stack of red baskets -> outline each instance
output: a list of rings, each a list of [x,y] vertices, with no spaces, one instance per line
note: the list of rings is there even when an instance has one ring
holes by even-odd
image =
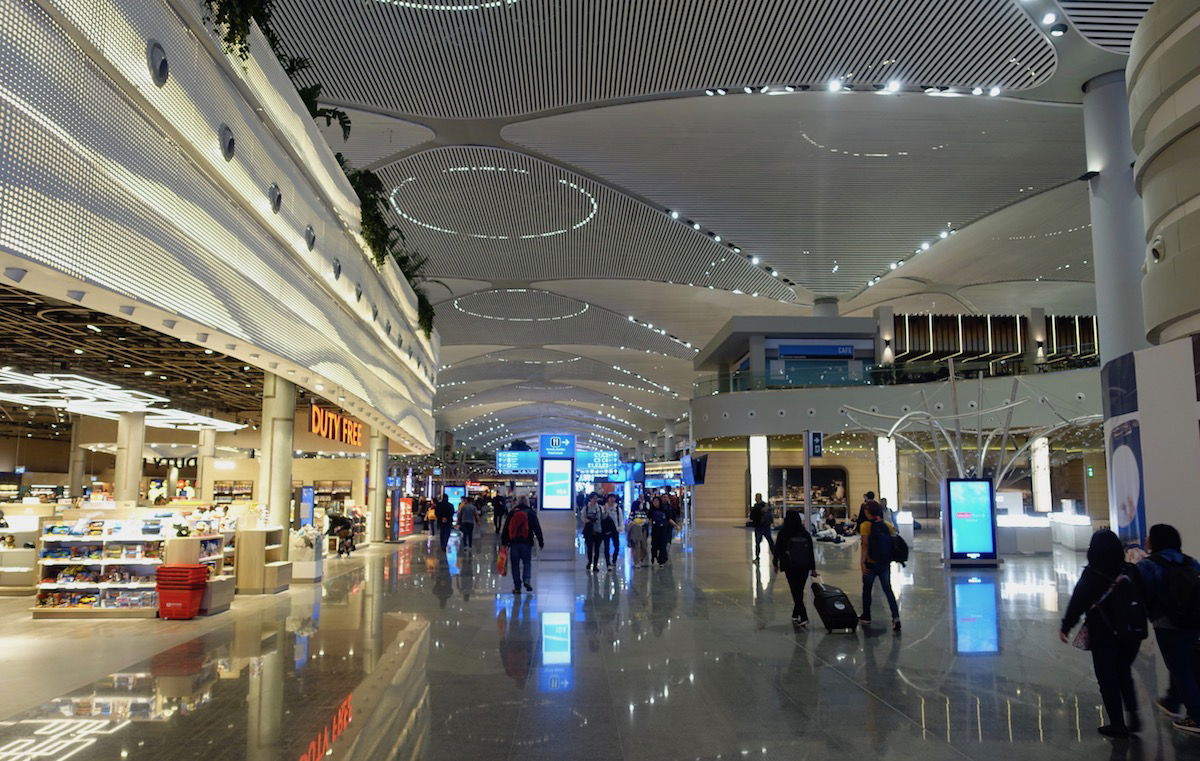
[[[156,581],[159,605],[159,617],[165,619],[191,619],[198,615],[208,578],[208,568],[203,564],[171,564],[159,566]]]

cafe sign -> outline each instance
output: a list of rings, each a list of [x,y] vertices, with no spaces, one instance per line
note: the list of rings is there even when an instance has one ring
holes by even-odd
[[[364,424],[348,416],[343,415],[338,412],[312,404],[310,408],[310,432],[318,436],[329,439],[342,444],[358,447],[363,446],[363,434]]]

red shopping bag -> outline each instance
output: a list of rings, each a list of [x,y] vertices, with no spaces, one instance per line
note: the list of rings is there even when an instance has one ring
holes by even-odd
[[[497,558],[496,568],[498,575],[504,576],[507,572],[508,558],[508,548],[505,546],[501,546],[498,553]]]

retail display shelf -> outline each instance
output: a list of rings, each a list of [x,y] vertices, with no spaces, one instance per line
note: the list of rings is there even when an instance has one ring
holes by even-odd
[[[274,550],[281,549],[283,545],[281,544],[272,544],[264,547],[264,551],[269,551]]]
[[[198,562],[202,563],[207,562],[215,561],[224,559],[224,552],[200,558]]]
[[[161,535],[137,536],[79,536],[51,535],[47,534],[41,537],[44,543],[81,543],[92,544],[115,543],[138,543],[163,541],[167,538]]]
[[[114,582],[46,582],[37,584],[38,589],[64,590],[69,589],[154,589],[157,585],[153,582],[132,582],[128,583]]]
[[[0,566],[0,572],[26,572],[34,570],[33,566]]]
[[[160,565],[163,561],[159,558],[122,558],[118,559],[92,558],[43,558],[41,562],[44,566],[97,565]]]
[[[92,618],[115,619],[155,618],[157,614],[157,607],[106,608],[87,606],[47,606],[30,608],[34,619],[77,618],[81,616]]]

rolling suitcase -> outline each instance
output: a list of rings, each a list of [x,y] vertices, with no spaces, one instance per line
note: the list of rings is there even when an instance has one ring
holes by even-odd
[[[814,582],[812,586],[815,607],[827,632],[842,631],[852,633],[856,630],[858,622],[858,616],[852,604],[846,594],[839,588],[830,585]]]

